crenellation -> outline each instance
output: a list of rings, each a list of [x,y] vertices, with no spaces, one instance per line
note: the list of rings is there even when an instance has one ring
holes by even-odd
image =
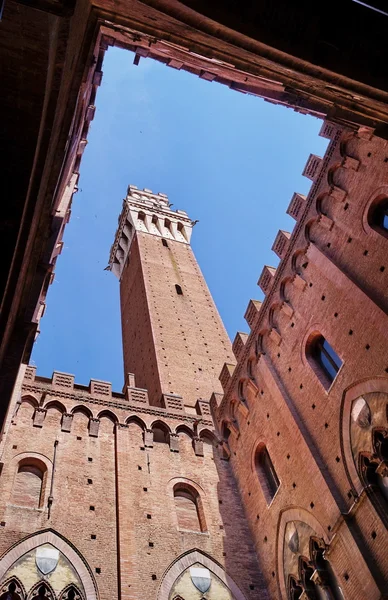
[[[35,380],[36,374],[36,370],[37,370],[36,366],[30,366],[30,365],[26,367],[25,375],[24,376],[24,380],[33,381]]]
[[[315,182],[319,174],[322,163],[322,157],[312,154],[310,154],[304,169],[302,175],[306,177],[312,181]]]
[[[136,388],[131,387],[127,386],[125,389],[125,398],[128,402],[137,403],[143,404],[148,406],[149,404],[148,394],[147,390]]]
[[[183,399],[182,397],[174,394],[163,394],[162,399],[163,397],[163,402],[164,408],[169,411],[176,412],[184,412],[185,408],[184,409]]]
[[[292,197],[291,201],[286,212],[289,215],[297,221],[301,218],[306,206],[306,201],[307,199],[305,195],[298,193],[294,193]]]
[[[240,357],[248,338],[248,334],[246,333],[241,332],[237,332],[234,340],[232,346],[232,350],[234,355],[236,359],[236,361],[238,361]]]
[[[381,327],[380,308],[385,292],[377,275],[377,264],[383,263],[385,231],[371,237],[365,227],[365,213],[373,206],[374,190],[381,190],[385,175],[381,163],[388,160],[380,140],[359,137],[356,132],[342,131],[338,127],[323,129],[331,142],[323,159],[308,173],[314,181],[308,196],[301,202],[294,196],[288,211],[298,222],[287,246],[250,335],[227,382],[222,400],[211,404],[219,436],[224,436],[223,449],[233,468],[255,540],[255,547],[268,577],[276,573],[279,597],[287,599],[290,577],[304,585],[299,571],[287,559],[294,530],[303,539],[303,528],[310,528],[306,539],[324,539],[325,554],[334,574],[332,585],[340,584],[342,597],[351,599],[380,598],[388,580],[388,572],[385,567],[381,579],[375,579],[374,564],[381,564],[387,548],[386,509],[379,512],[379,500],[365,493],[365,481],[357,470],[360,458],[352,447],[364,425],[365,447],[371,448],[371,428],[380,421],[379,409],[386,404],[388,391],[387,370],[380,361],[380,352],[384,345]],[[335,373],[327,380],[312,343],[323,338],[339,357]],[[252,386],[244,385],[244,402],[236,403],[240,383],[246,378],[248,357],[256,355],[260,335],[262,351],[250,368]],[[265,448],[278,481],[265,480],[258,457]],[[357,542],[343,517],[346,512],[358,525]],[[357,427],[353,422],[361,408],[368,411],[368,427],[362,419]],[[278,557],[275,570],[267,552]],[[334,185],[332,180],[346,183],[346,190]],[[376,158],[368,166],[360,156]],[[347,151],[357,158],[346,163]],[[304,587],[297,591],[301,598],[307,593]],[[375,403],[375,392],[381,400],[380,408]],[[322,198],[326,213],[320,212]],[[357,428],[351,443],[352,429]],[[323,581],[314,577],[317,586]],[[346,399],[350,392],[352,401]]]
[[[68,374],[69,373],[58,372],[54,371],[52,377],[52,383],[53,387],[65,388],[70,390],[73,389],[74,385],[74,375]]]
[[[265,265],[259,278],[257,285],[260,287],[264,294],[267,294],[270,290],[274,280],[276,272],[276,268],[266,265]]]
[[[224,393],[230,382],[235,368],[235,364],[228,363],[224,363],[219,377]]]
[[[273,244],[272,249],[279,258],[281,259],[285,256],[288,246],[291,235],[292,234],[283,230],[279,230]]]
[[[113,397],[112,396],[112,387],[110,382],[103,381],[94,379],[91,379],[89,385],[89,390],[91,395],[97,395],[109,398]]]
[[[251,299],[247,307],[244,317],[247,323],[251,330],[254,329],[259,317],[259,313],[262,305],[261,301]]]
[[[111,255],[120,275],[125,381],[123,393],[113,392],[110,383],[93,378],[88,385],[76,384],[72,375],[55,371],[51,379],[36,376],[36,370],[28,367],[14,394],[12,415],[2,442],[0,489],[1,566],[13,552],[21,551],[9,563],[32,549],[43,527],[50,537],[44,540],[62,552],[70,545],[82,567],[71,571],[66,584],[78,587],[76,598],[138,600],[150,600],[184,597],[196,594],[190,566],[196,565],[210,574],[209,599],[244,600],[303,597],[312,589],[350,600],[379,600],[388,580],[385,563],[387,514],[378,484],[386,475],[385,439],[388,386],[386,358],[386,276],[384,243],[386,236],[386,143],[372,137],[367,142],[354,132],[330,126],[321,130],[331,140],[323,159],[306,169],[313,182],[307,198],[294,194],[289,211],[297,221],[292,234],[279,230],[272,248],[281,260],[277,269],[265,266],[258,282],[266,296],[263,303],[251,299],[245,314],[251,333],[237,333],[231,349],[186,237],[183,215],[171,210],[167,196],[130,186]],[[49,587],[51,596],[69,600],[62,588]],[[215,364],[224,363],[218,382],[215,377]],[[35,553],[24,564],[36,570]],[[99,577],[94,583],[85,577],[94,570]],[[49,573],[44,584],[56,583]]]

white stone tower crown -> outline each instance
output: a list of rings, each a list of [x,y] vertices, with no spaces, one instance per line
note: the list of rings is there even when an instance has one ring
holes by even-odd
[[[185,211],[178,210],[173,211],[166,194],[160,193],[156,194],[146,188],[140,191],[135,185],[129,185],[126,198],[123,202],[123,208],[118,221],[118,227],[113,245],[110,252],[109,265],[111,271],[120,279],[135,232],[137,231],[186,244],[190,244],[193,223]]]

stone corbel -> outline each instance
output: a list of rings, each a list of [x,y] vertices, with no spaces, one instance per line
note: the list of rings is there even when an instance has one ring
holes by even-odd
[[[345,156],[343,160],[342,165],[344,168],[351,169],[355,171],[357,171],[359,167],[360,163],[360,161],[359,160],[349,156]]]
[[[290,304],[288,302],[284,301],[281,306],[281,311],[291,319],[294,314],[294,310]]]
[[[73,419],[73,414],[71,413],[64,413],[62,417],[61,426],[61,431],[68,432],[72,431],[71,430],[72,423]]]
[[[195,455],[200,456],[204,456],[203,447],[203,440],[197,437],[193,439],[193,447],[194,449]]]
[[[222,442],[219,447],[220,455],[223,460],[229,460],[231,455],[231,452],[227,443],[226,442]]]
[[[344,190],[336,186],[332,186],[329,196],[333,199],[339,202],[343,202],[347,196],[347,192]]]
[[[301,290],[304,290],[307,285],[307,282],[298,274],[297,273],[294,277],[293,282],[296,287]]]
[[[98,437],[100,420],[96,418],[90,418],[89,421],[89,436],[94,437]]]
[[[175,433],[170,433],[169,436],[169,441],[170,451],[173,452],[179,452],[179,435]]]
[[[46,413],[46,409],[39,407],[38,406],[35,410],[33,420],[33,426],[36,427],[42,427],[45,419]]]
[[[147,447],[152,448],[153,446],[153,431],[150,429],[146,429],[144,432],[144,446]]]

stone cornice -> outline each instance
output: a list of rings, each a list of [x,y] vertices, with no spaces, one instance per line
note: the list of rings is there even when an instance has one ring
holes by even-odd
[[[84,403],[98,405],[123,410],[130,413],[148,414],[153,416],[157,416],[172,419],[186,423],[191,423],[198,422],[203,425],[213,427],[213,421],[210,419],[206,419],[198,415],[190,415],[171,411],[167,411],[163,408],[139,405],[134,403],[126,402],[119,402],[110,401],[88,395],[84,395],[57,389],[54,390],[47,385],[27,384],[23,384],[22,388],[22,392],[42,393],[43,391],[46,395],[46,401],[48,400],[47,395],[53,398],[62,398]]]

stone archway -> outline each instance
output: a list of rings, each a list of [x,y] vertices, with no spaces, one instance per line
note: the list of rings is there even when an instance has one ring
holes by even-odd
[[[46,530],[29,536],[6,551],[0,559],[0,582],[7,572],[17,560],[27,553],[35,549],[44,544],[49,544],[61,552],[66,559],[71,563],[84,587],[85,595],[88,600],[98,600],[99,597],[96,583],[89,567],[84,559],[72,545],[64,538],[52,530]]]
[[[199,564],[206,568],[219,578],[229,589],[235,600],[246,600],[246,598],[232,578],[227,574],[221,565],[197,549],[194,549],[182,555],[173,562],[164,573],[157,595],[157,600],[168,600],[171,589],[178,577],[186,570],[195,564]]]

